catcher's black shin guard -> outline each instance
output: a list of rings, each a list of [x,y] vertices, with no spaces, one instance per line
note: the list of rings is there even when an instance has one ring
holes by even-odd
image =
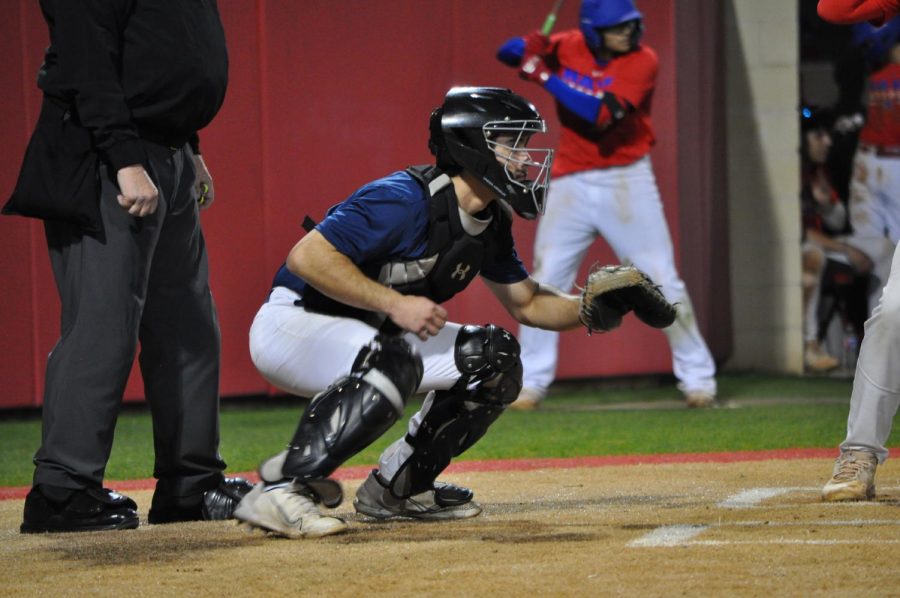
[[[406,441],[413,449],[413,453],[389,482],[391,493],[398,498],[404,498],[431,489],[437,477],[447,466],[453,457],[458,456],[482,438],[489,427],[516,398],[522,386],[522,366],[519,356],[519,346],[514,337],[502,328],[467,326],[460,331],[456,346],[457,367],[466,375],[450,390],[436,391],[418,429],[406,437]],[[475,387],[469,387],[474,378]]]
[[[379,335],[371,344],[361,350],[348,376],[339,380],[328,389],[314,398],[302,416],[281,467],[280,476],[299,480],[320,479],[328,476],[342,463],[370,444],[390,428],[402,414],[407,402],[417,389],[422,379],[423,367],[420,355],[402,338]],[[275,474],[263,475],[264,464],[260,475],[267,480]]]

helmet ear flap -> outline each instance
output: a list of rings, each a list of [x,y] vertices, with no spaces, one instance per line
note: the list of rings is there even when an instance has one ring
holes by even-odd
[[[435,158],[435,163],[438,168],[451,175],[458,173],[462,167],[454,160],[448,147],[445,131],[443,129],[442,122],[444,114],[443,106],[439,106],[432,111],[429,124],[430,135],[428,145],[430,151]]]
[[[429,130],[430,134],[428,143],[430,152],[437,158],[440,159],[441,155],[446,153],[446,143],[444,140],[441,122],[443,115],[443,107],[436,107],[431,114],[429,124]]]

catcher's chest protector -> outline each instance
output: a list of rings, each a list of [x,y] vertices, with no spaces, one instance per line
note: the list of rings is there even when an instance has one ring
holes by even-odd
[[[465,231],[461,222],[457,200],[450,179],[439,170],[430,166],[415,166],[405,170],[430,193],[430,206],[428,240],[424,259],[416,261],[419,278],[411,275],[412,269],[402,264],[391,264],[392,269],[405,271],[405,280],[379,280],[401,293],[426,296],[438,303],[446,301],[467,287],[478,273],[494,248],[495,226],[503,215],[492,205],[493,222],[485,231],[474,237]]]

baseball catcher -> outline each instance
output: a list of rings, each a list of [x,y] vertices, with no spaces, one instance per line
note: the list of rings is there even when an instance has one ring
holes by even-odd
[[[583,295],[569,294],[531,279],[517,255],[511,226],[515,215],[529,219],[543,212],[553,153],[541,145],[547,126],[533,105],[508,89],[489,87],[453,87],[429,118],[429,145],[436,164],[408,167],[366,184],[334,207],[290,252],[250,330],[250,352],[255,366],[270,383],[291,393],[312,398],[285,450],[267,459],[259,469],[261,481],[242,501],[234,515],[241,521],[293,539],[338,534],[348,526],[341,519],[321,514],[317,506],[333,507],[342,500],[339,486],[327,478],[336,468],[386,432],[401,416],[414,393],[426,394],[420,410],[410,418],[406,433],[383,452],[376,467],[356,492],[353,508],[365,517],[439,520],[475,517],[482,511],[471,490],[436,480],[451,461],[479,441],[521,392],[523,372],[519,342],[508,330],[490,323],[454,323],[442,304],[467,288],[478,275],[513,319],[551,330],[611,330],[629,310],[652,326],[667,326],[674,318],[674,309],[644,274],[632,267],[605,267],[591,274]]]

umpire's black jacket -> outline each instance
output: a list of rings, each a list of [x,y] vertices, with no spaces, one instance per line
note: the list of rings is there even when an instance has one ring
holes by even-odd
[[[127,165],[148,163],[140,139],[177,148],[190,141],[195,152],[199,151],[196,133],[213,119],[225,98],[228,64],[224,33],[215,0],[39,0],[50,31],[50,43],[37,81],[45,96],[39,120],[26,153],[16,190],[3,212],[79,222],[87,231],[99,228],[97,172],[99,161],[104,161],[113,173]]]

